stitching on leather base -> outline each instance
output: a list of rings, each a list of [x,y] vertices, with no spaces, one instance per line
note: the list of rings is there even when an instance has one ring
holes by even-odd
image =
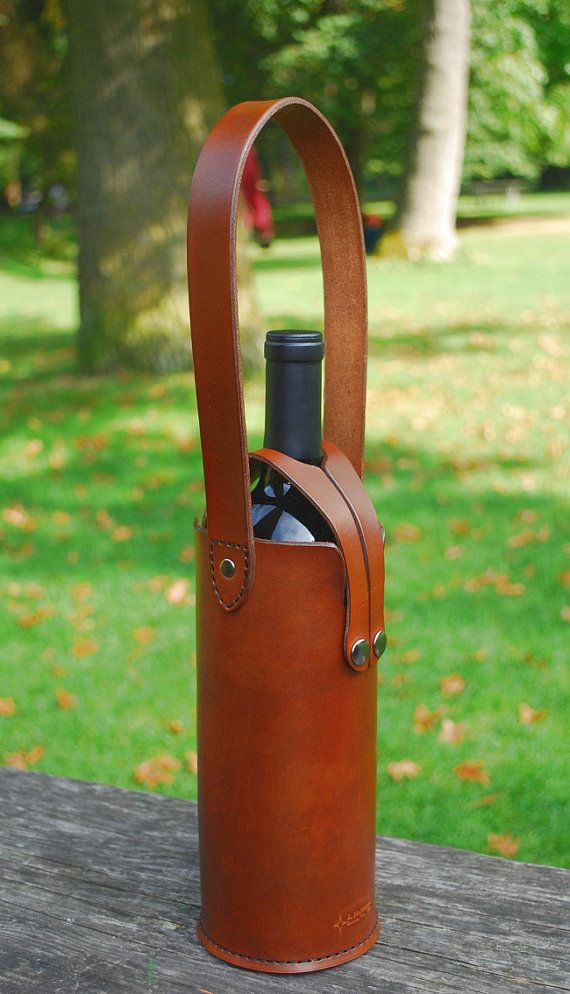
[[[298,965],[304,963],[310,963],[323,962],[327,960],[332,960],[346,953],[353,951],[367,943],[379,925],[379,919],[377,915],[375,923],[367,935],[357,944],[347,947],[327,956],[310,958],[303,960],[274,960],[251,957],[230,949],[215,942],[208,934],[203,927],[201,920],[198,923],[198,928],[209,942],[219,950],[253,963],[259,963],[279,965]]]
[[[239,602],[242,597],[247,584],[249,564],[249,560],[248,551],[246,546],[235,543],[217,540],[211,540],[209,544],[210,546],[210,552],[209,556],[210,562],[211,576],[215,594],[219,602],[224,608],[229,609]],[[222,546],[241,550],[244,554],[244,578],[242,586],[238,594],[233,601],[228,603],[224,598],[217,584],[215,574],[215,566],[213,552],[213,545]]]

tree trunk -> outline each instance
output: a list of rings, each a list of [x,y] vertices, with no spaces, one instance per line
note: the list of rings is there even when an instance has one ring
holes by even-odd
[[[452,256],[456,246],[455,222],[465,141],[469,48],[470,9],[468,0],[421,0],[425,23],[420,84],[412,146],[393,225],[380,244],[381,256],[402,256],[412,259],[427,258],[445,260]]]
[[[89,3],[67,0],[71,76],[78,159],[78,204],[80,309],[79,354],[81,367],[88,372],[112,370],[122,366],[163,372],[190,366],[191,360],[185,264],[185,231],[187,203],[192,172],[203,140],[224,109],[220,76],[216,64],[205,0],[99,0]],[[245,290],[249,330],[254,339],[260,335],[251,280]]]

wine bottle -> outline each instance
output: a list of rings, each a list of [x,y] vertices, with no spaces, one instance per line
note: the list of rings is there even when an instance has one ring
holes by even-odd
[[[319,465],[323,459],[321,420],[322,368],[324,347],[321,333],[301,331],[272,331],[267,334],[265,344],[266,372],[266,398],[264,447],[277,450],[303,462]],[[319,511],[289,482],[272,467],[262,466],[259,478],[252,489],[252,511],[254,535],[259,538],[282,542],[335,542],[333,533]]]

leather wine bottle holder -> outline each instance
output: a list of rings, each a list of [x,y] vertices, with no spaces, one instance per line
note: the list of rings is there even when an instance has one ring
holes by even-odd
[[[195,171],[189,208],[188,259],[193,355],[204,468],[207,527],[196,524],[198,719],[198,799],[202,909],[197,935],[208,950],[229,963],[254,970],[281,973],[311,971],[343,963],[367,951],[380,933],[374,895],[377,658],[385,646],[383,607],[383,533],[362,482],[366,351],[366,285],[360,213],[352,177],[340,142],[324,117],[311,104],[296,98],[238,104],[219,121],[205,143]],[[244,161],[260,129],[273,117],[288,135],[306,170],[315,206],[323,267],[325,311],[325,357],[324,456],[321,467],[304,464],[268,448],[248,455],[240,356],[236,272],[236,215]],[[317,507],[332,529],[336,543],[280,543],[253,538],[250,460],[275,467]]]

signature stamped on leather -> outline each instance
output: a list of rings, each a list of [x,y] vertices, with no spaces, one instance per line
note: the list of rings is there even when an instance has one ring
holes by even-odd
[[[348,909],[340,911],[337,920],[333,926],[340,934],[345,926],[353,925],[362,920],[365,916],[369,914],[372,909],[372,900],[368,899]]]

